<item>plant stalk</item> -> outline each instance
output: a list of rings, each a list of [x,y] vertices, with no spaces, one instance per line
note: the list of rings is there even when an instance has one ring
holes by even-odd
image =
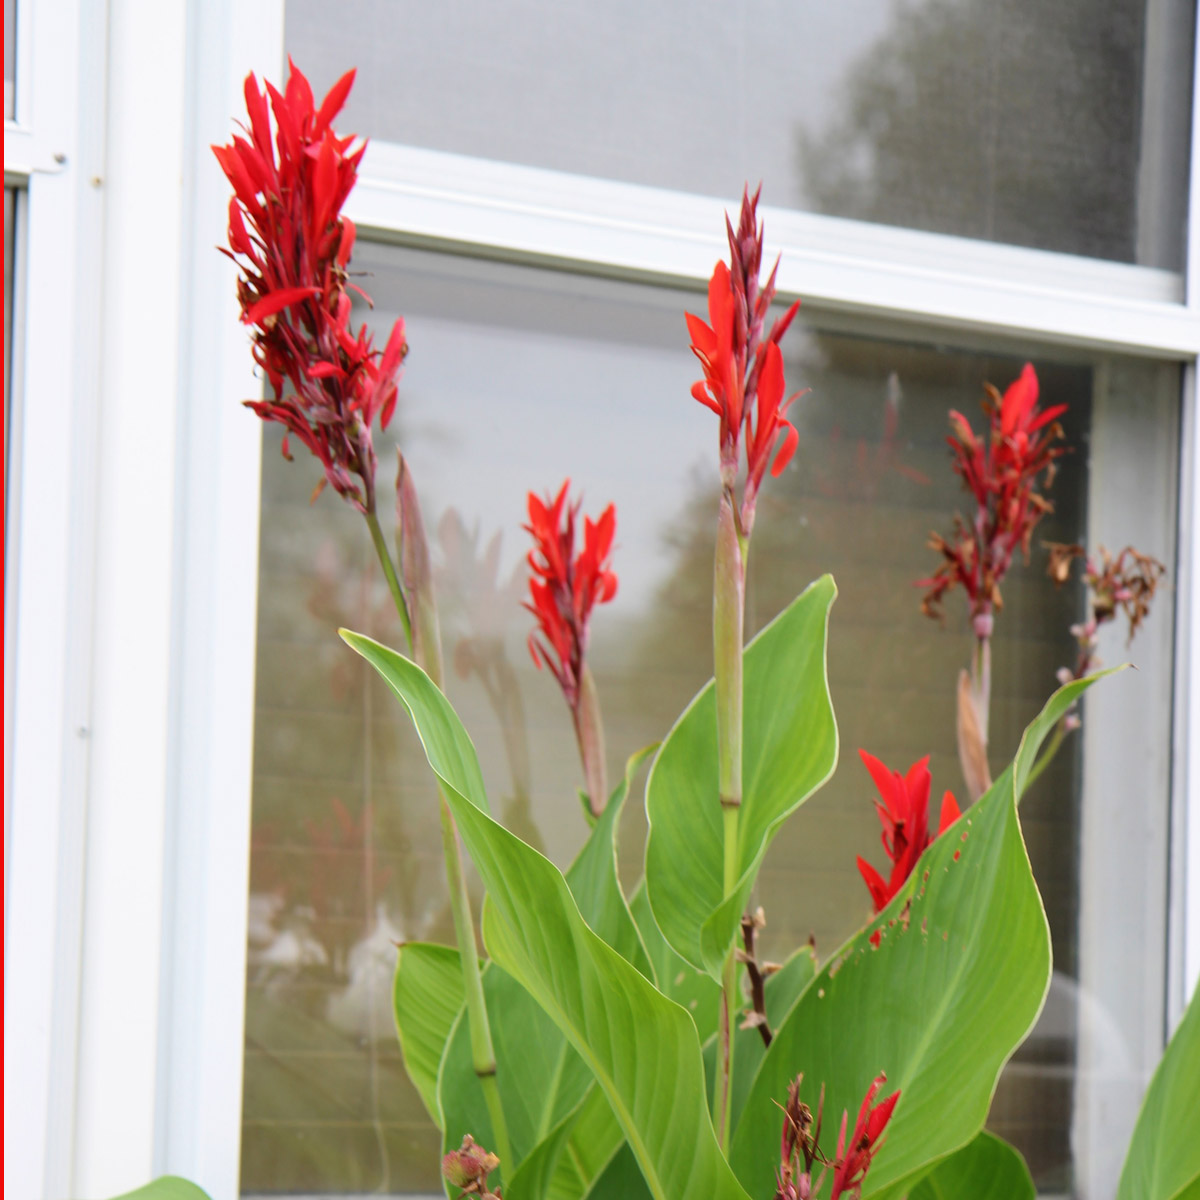
[[[592,674],[585,661],[580,677],[578,701],[573,711],[574,722],[584,773],[589,806],[593,817],[598,818],[604,813],[608,798],[605,758],[605,742],[598,694]]]
[[[743,653],[746,541],[738,525],[732,488],[724,487],[720,504],[714,572],[714,662],[720,802],[723,815],[723,893],[726,899],[734,893],[738,879],[738,850],[739,816],[742,797],[743,691]],[[718,1069],[713,1104],[714,1127],[723,1151],[728,1149],[731,1121],[730,1103],[736,1021],[739,1004],[739,977],[732,943],[722,973],[718,1039]]]
[[[977,801],[990,787],[992,782],[988,760],[988,734],[991,680],[990,638],[993,620],[991,613],[980,613],[973,619],[975,638],[969,672],[965,670],[960,673],[957,701],[956,729],[959,757],[970,803]]]
[[[438,789],[441,829],[449,895],[462,970],[470,1036],[473,1068],[480,1082],[491,1120],[494,1146],[490,1147],[500,1159],[502,1180],[513,1167],[505,1117],[497,1085],[495,1055],[482,983],[474,924],[466,882],[461,843],[453,817],[439,783]],[[431,633],[414,646],[414,633],[407,602],[375,513],[371,511],[365,514],[375,548],[401,620],[410,654],[417,650],[416,660],[441,690],[442,657],[436,615],[432,613],[426,627]]]
[[[985,750],[988,743],[990,704],[991,674],[990,634],[976,636],[974,652],[972,660],[972,690],[981,733]]]
[[[412,625],[408,607],[401,585],[376,514],[372,507],[364,515],[380,563],[396,608],[410,653],[412,652],[414,642]]]

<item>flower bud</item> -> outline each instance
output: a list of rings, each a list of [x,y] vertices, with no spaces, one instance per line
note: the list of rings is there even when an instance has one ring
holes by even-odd
[[[398,552],[403,589],[412,615],[414,658],[438,686],[442,685],[442,666],[440,632],[429,549],[423,520],[412,473],[402,453],[398,451],[397,497],[396,501]]]
[[[475,1143],[471,1135],[466,1134],[459,1150],[448,1152],[442,1159],[442,1174],[452,1186],[473,1191],[481,1190],[486,1184],[487,1176],[499,1166],[499,1158]]]

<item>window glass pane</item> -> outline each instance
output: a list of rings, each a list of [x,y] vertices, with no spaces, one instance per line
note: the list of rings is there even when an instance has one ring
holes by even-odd
[[[540,0],[494,5],[355,0],[332,7],[321,0],[287,0],[286,42],[291,55],[321,88],[352,65],[361,73],[344,125],[384,140],[723,197],[739,196],[744,182],[763,179],[768,204],[1178,270],[1182,263],[1195,5],[1189,0],[844,0],[836,4],[699,0],[682,7],[620,0],[600,5],[566,5]]]
[[[411,347],[394,424],[378,445],[384,497],[392,485],[397,441],[411,463],[435,546],[450,695],[477,744],[494,812],[565,867],[585,836],[575,792],[581,777],[569,718],[552,677],[533,668],[525,644],[532,620],[522,608],[525,491],[555,488],[569,473],[591,513],[617,502],[619,597],[594,616],[590,656],[607,717],[610,777],[634,750],[661,737],[711,671],[711,571],[716,489],[716,420],[688,396],[696,371],[681,314],[704,298],[649,287],[376,246],[361,246],[355,265],[369,270],[379,330],[403,311]],[[436,1136],[403,1072],[389,1010],[395,941],[453,938],[443,883],[435,797],[420,749],[399,706],[332,632],[344,624],[398,645],[401,634],[359,516],[330,492],[309,503],[320,472],[307,456],[285,463],[274,425],[264,444],[242,1184],[246,1192],[436,1191]],[[864,746],[899,768],[930,752],[935,787],[963,792],[954,743],[954,685],[969,644],[957,606],[944,629],[921,616],[914,582],[933,568],[928,531],[947,528],[963,501],[943,443],[950,406],[974,414],[982,380],[1008,383],[1022,359],[950,348],[892,330],[838,327],[808,313],[786,342],[789,381],[813,390],[792,408],[802,435],[796,461],[761,497],[748,595],[748,624],[758,629],[819,573],[832,570],[839,584],[828,657],[843,754],[836,776],[781,832],[761,876],[766,955],[779,959],[812,934],[826,956],[870,913],[855,855],[878,856],[878,825],[856,747]],[[1141,982],[1135,1003],[1093,989],[1080,931],[1081,895],[1113,889],[1081,847],[1092,784],[1081,788],[1081,740],[1070,741],[1021,808],[1052,930],[1057,974],[1045,1020],[1003,1077],[993,1125],[1023,1148],[1043,1188],[1066,1192],[1076,1171],[1071,1148],[1085,1096],[1075,1066],[1097,1011],[1122,1064],[1109,1080],[1132,1124],[1150,1044],[1161,1034],[1162,917],[1139,910],[1107,930],[1104,954]],[[1131,489],[1121,503],[1148,514],[1142,546],[1170,562],[1177,368],[1081,358],[1060,349],[1036,355],[1045,398],[1068,404],[1066,457],[1039,538],[1069,542],[1110,536],[1088,524],[1132,478],[1164,481]],[[1001,765],[1074,654],[1069,627],[1082,611],[1079,589],[1053,590],[1039,565],[1010,575],[995,651],[992,758]],[[1171,615],[1165,599],[1134,650],[1155,706],[1169,703]],[[1121,871],[1161,891],[1166,837],[1146,835]],[[1138,746],[1111,738],[1105,752],[1166,762],[1168,719]],[[1139,796],[1140,819],[1156,830],[1165,825],[1166,785],[1157,775]],[[644,827],[634,804],[621,837],[623,870],[636,879]],[[1132,466],[1092,467],[1118,441]]]

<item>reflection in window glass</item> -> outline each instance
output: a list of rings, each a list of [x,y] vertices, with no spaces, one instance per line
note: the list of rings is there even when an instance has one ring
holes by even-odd
[[[399,441],[414,470],[437,562],[450,695],[477,744],[494,812],[564,867],[585,837],[575,790],[581,781],[569,718],[552,678],[535,670],[524,645],[532,620],[522,608],[525,491],[554,488],[569,474],[591,510],[617,502],[619,598],[595,614],[590,655],[606,715],[610,778],[633,750],[661,737],[710,672],[712,542],[717,498],[715,421],[687,395],[697,369],[688,351],[679,292],[363,245],[355,265],[369,269],[380,330],[403,310],[411,347],[395,421],[377,449],[386,496]],[[320,471],[309,460],[283,461],[277,427],[266,427],[263,474],[242,1182],[245,1192],[437,1191],[437,1137],[404,1073],[390,1016],[395,941],[453,939],[442,874],[436,804],[425,762],[398,704],[332,632],[344,624],[396,645],[402,637],[358,515],[328,492],[309,504]],[[839,584],[828,659],[844,754],[835,778],[783,829],[765,865],[758,899],[768,911],[764,953],[779,960],[811,935],[827,955],[870,913],[854,858],[879,846],[871,788],[853,750],[862,745],[899,768],[930,752],[935,787],[963,792],[954,743],[953,686],[969,644],[958,620],[942,628],[920,616],[914,581],[931,570],[928,530],[947,527],[962,498],[944,448],[947,408],[974,409],[982,380],[1008,383],[1021,361],[811,327],[788,335],[788,379],[813,391],[794,407],[802,442],[794,463],[761,497],[748,595],[748,625],[759,629],[817,574],[832,570]],[[1022,806],[1022,819],[1052,928],[1057,978],[1049,1016],[1004,1075],[992,1114],[995,1128],[1020,1146],[1044,1189],[1070,1189],[1076,1051],[1081,782],[1077,747],[1067,747]],[[1078,590],[1054,591],[1035,569],[1016,570],[1007,585],[997,644],[992,739],[994,762],[1004,762],[1073,653],[1068,629],[1081,610]],[[1088,362],[1038,357],[1044,395],[1069,404],[1066,433],[1075,446],[1054,487],[1056,509],[1038,534],[1062,542],[1086,539],[1094,401],[1115,373]],[[1138,928],[1112,929],[1111,951],[1161,974],[1161,962]],[[635,880],[645,828],[634,805],[622,834],[622,870]],[[1162,372],[1134,363],[1120,405]]]
[[[393,0],[287,0],[286,49],[322,88],[351,66],[360,68],[345,127],[394,142],[723,197],[739,196],[744,182],[763,179],[768,204],[914,228],[1179,270],[1182,264],[1195,3],[1188,0],[839,0],[837,4],[696,0],[685,7],[616,0],[597,6],[536,0],[483,7],[454,0],[434,5]]]

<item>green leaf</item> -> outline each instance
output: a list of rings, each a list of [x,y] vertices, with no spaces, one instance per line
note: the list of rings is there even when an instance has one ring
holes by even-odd
[[[489,967],[484,974],[485,999],[492,1020],[498,1084],[508,1121],[513,1163],[501,1165],[506,1175],[536,1152],[538,1160],[525,1175],[551,1174],[563,1145],[570,1149],[570,1116],[591,1084],[591,1075],[560,1031],[518,983]],[[584,917],[600,936],[647,975],[652,969],[618,882],[615,835],[632,776],[656,747],[652,746],[636,753],[566,877]],[[460,1145],[464,1133],[492,1149],[493,1130],[483,1093],[473,1069],[468,1019],[457,1012],[439,1014],[437,1024],[442,1040],[436,1045],[435,1082],[439,1062],[443,1078],[436,1098],[439,1127],[444,1130],[443,1153]],[[621,1141],[618,1129],[608,1151],[609,1157]],[[461,976],[456,991],[463,1013]],[[580,1179],[579,1196],[592,1179]],[[458,953],[452,950],[453,969],[458,971]],[[430,1037],[430,1057],[435,1047]]]
[[[639,1171],[637,1161],[627,1142],[619,1150],[603,1173],[586,1195],[586,1200],[641,1200],[652,1197],[644,1178]],[[707,1195],[702,1190],[698,1195]]]
[[[721,988],[708,974],[695,968],[677,955],[664,938],[653,916],[643,882],[634,893],[629,905],[648,953],[660,991],[688,1011],[697,1027],[699,1039],[704,1042],[716,1032]]]
[[[142,1187],[113,1199],[115,1200],[209,1200],[208,1194],[196,1185],[182,1178],[175,1176],[163,1176]]]
[[[614,790],[604,811],[596,821],[585,844],[566,874],[566,879],[581,914],[593,930],[608,944],[653,981],[654,975],[647,951],[619,883],[617,860],[617,834],[620,817],[634,778],[641,765],[659,748],[657,742],[640,750],[628,759],[624,777]]]
[[[909,1200],[1035,1200],[1036,1188],[1023,1157],[1015,1148],[989,1132],[983,1131],[964,1147],[945,1159],[909,1193]]]
[[[583,1100],[525,1159],[505,1190],[506,1200],[579,1200],[591,1194],[594,1186],[624,1143],[624,1138],[602,1090],[594,1082]]]
[[[1117,1200],[1170,1200],[1200,1197],[1200,1136],[1197,1129],[1200,1116],[1200,989],[1192,999],[1155,1072],[1143,1102],[1119,1184]]]
[[[836,1131],[843,1109],[855,1115],[872,1078],[885,1071],[888,1082],[880,1096],[901,1092],[884,1144],[867,1177],[863,1196],[901,1196],[928,1171],[931,1164],[970,1142],[982,1127],[1001,1068],[1035,1023],[1049,984],[1051,968],[1048,927],[1018,824],[1014,780],[1024,780],[1044,737],[1095,677],[1059,689],[1024,735],[1015,760],[990,790],[926,851],[913,874],[886,909],[837,953],[804,991],[765,1056],[731,1145],[731,1162],[749,1192],[769,1195],[780,1128],[777,1100],[783,1101],[790,1079],[803,1072],[802,1098],[815,1110],[821,1083],[826,1085],[825,1127]]]
[[[711,680],[690,704],[666,738],[648,780],[646,805],[650,826],[646,850],[646,881],[650,903],[664,936],[679,955],[717,980],[766,850],[782,822],[832,775],[837,759],[837,733],[826,678],[826,640],[829,611],[837,592],[831,576],[815,581],[746,647],[744,654],[743,796],[738,827],[739,882],[730,898],[724,897],[723,818],[719,804],[714,684]]]
[[[396,1024],[407,1074],[417,1089],[427,1110],[439,1129],[443,1128],[442,1113],[437,1101],[437,1077],[443,1052],[453,1026],[463,1005],[464,991],[459,953],[455,948],[425,943],[407,943],[399,949],[394,986],[394,1007]]]
[[[514,1162],[500,1166],[505,1178],[577,1107],[592,1083],[591,1074],[552,1021],[518,981],[492,962],[482,972],[485,1001],[490,1016],[499,1090]],[[437,1097],[444,1120],[443,1153],[458,1147],[466,1133],[491,1151],[495,1148],[492,1126],[484,1096],[473,1067],[469,1025],[464,1006],[456,1021],[441,1061]]]
[[[719,1150],[704,1100],[703,1070],[696,1028],[688,1014],[657,991],[649,981],[587,926],[561,873],[551,863],[493,821],[459,790],[471,773],[461,756],[443,753],[446,746],[471,745],[449,705],[418,666],[369,639],[343,631],[343,637],[377,669],[411,714],[431,765],[442,782],[461,836],[490,896],[484,919],[485,940],[494,961],[517,979],[555,1021],[594,1074],[630,1146],[653,1197],[664,1200],[702,1194],[711,1200],[745,1200],[745,1195]]]

